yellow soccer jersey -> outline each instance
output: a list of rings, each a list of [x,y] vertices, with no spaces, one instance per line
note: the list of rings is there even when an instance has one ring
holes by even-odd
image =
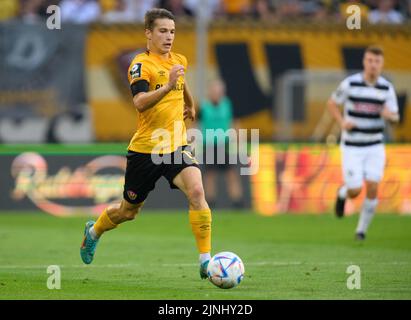
[[[138,112],[138,128],[130,142],[128,149],[140,153],[169,153],[173,152],[179,147],[187,144],[186,129],[183,118],[184,102],[184,78],[180,76],[175,87],[168,93],[155,105],[151,108],[142,112]],[[147,51],[136,56],[131,63],[128,72],[128,77],[130,85],[134,84],[140,80],[146,80],[149,84],[149,91],[156,90],[160,88],[168,83],[170,69],[177,64],[183,65],[186,72],[187,66],[187,59],[182,55],[170,52],[169,58],[165,60],[158,55]]]

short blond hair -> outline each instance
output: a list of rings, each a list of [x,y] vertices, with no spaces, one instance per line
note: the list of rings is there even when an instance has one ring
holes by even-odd
[[[382,48],[383,47],[381,47],[377,45],[370,45],[372,46],[368,46],[365,50],[364,54],[368,52],[368,53],[372,53],[372,54],[384,56],[384,52]]]

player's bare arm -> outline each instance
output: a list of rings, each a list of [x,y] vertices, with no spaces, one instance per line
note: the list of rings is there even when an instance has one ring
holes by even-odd
[[[184,67],[181,65],[176,65],[171,68],[169,75],[169,82],[164,86],[156,90],[148,92],[141,92],[133,97],[133,101],[134,105],[139,112],[143,112],[151,108],[155,105],[166,95],[175,87],[179,77],[184,75]]]
[[[188,85],[186,82],[184,85],[184,105],[185,103],[184,110],[184,120],[188,118],[189,119],[193,121],[195,120],[196,112],[195,107],[194,100]]]
[[[397,112],[393,112],[391,111],[385,106],[381,112],[381,115],[384,119],[395,123],[399,122],[400,118],[398,113]]]
[[[327,105],[328,109],[332,116],[337,122],[343,130],[351,130],[354,126],[355,125],[351,122],[344,120],[344,119],[339,108],[337,104],[333,99],[329,99],[327,103]]]

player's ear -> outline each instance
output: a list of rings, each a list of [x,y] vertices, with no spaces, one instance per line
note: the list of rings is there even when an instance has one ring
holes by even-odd
[[[145,34],[148,40],[151,40],[151,30],[149,29],[145,29]]]

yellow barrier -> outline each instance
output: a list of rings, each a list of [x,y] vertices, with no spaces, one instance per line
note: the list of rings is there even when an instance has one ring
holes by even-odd
[[[329,213],[333,211],[337,189],[342,183],[342,176],[340,156],[340,150],[338,146],[315,145],[290,145],[285,147],[268,144],[260,145],[259,160],[259,170],[257,174],[251,177],[251,191],[254,210],[264,215],[271,215],[288,212],[297,213]],[[384,177],[379,188],[379,200],[378,213],[392,213],[411,214],[411,153],[411,145],[390,145],[386,147],[387,159]],[[347,214],[352,214],[360,211],[365,194],[364,189],[359,198],[347,201]]]

